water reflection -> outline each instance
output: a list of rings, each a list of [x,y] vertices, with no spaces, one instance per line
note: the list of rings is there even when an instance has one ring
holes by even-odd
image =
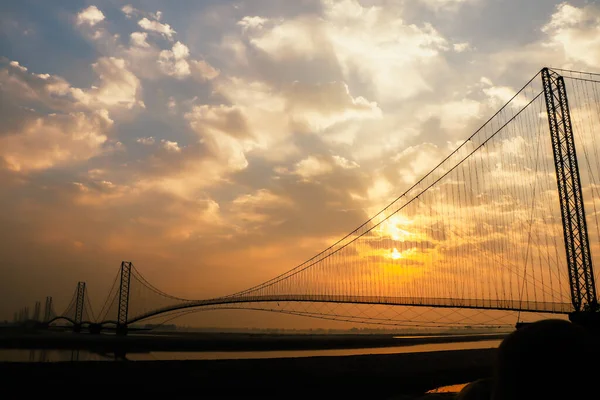
[[[62,362],[85,361],[96,361],[113,360],[115,356],[109,355],[102,355],[83,350],[39,350],[17,349],[2,349],[0,352],[0,362]]]
[[[141,361],[148,360],[206,360],[229,359],[253,359],[276,358],[291,358],[325,356],[341,356],[383,354],[415,353],[440,351],[474,349],[497,348],[500,344],[501,340],[484,341],[456,343],[441,343],[375,348],[349,349],[319,350],[254,351],[242,352],[156,352],[132,354],[128,355],[128,359]]]
[[[463,388],[469,384],[470,383],[462,383],[464,384],[459,384],[441,387],[428,391],[427,393],[431,394],[444,393],[459,393]]]
[[[500,340],[483,340],[485,341],[424,344],[378,348],[319,350],[254,351],[216,352],[163,352],[131,353],[127,354],[126,359],[136,361],[171,360],[203,360],[236,359],[292,358],[322,356],[345,356],[356,355],[412,353],[457,350],[497,348],[501,342]],[[82,350],[67,351],[63,350],[14,350],[0,350],[0,361],[17,362],[59,362],[82,361],[112,361],[116,359],[114,354],[100,354]]]

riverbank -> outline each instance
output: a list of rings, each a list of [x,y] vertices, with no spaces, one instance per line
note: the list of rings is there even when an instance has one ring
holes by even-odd
[[[186,398],[192,395],[205,398],[230,398],[236,396],[270,398],[351,398],[387,399],[410,395],[420,395],[431,389],[442,386],[468,382],[491,375],[496,349],[478,349],[437,352],[333,357],[282,358],[276,359],[172,361],[133,362],[129,361],[112,362],[48,363],[0,363],[0,374],[3,378],[3,390],[21,390],[25,387],[31,391],[42,390],[47,392],[53,388],[75,388],[93,393],[100,391],[104,393],[134,394],[138,397],[147,396],[167,395],[171,398]],[[31,387],[26,382],[36,383]]]

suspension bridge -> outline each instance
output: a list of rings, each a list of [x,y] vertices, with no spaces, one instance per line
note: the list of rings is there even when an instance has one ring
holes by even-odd
[[[246,308],[285,312],[268,304],[327,303],[508,311],[565,314],[578,321],[594,319],[599,313],[593,264],[600,250],[600,137],[600,74],[549,68],[543,68],[475,132],[452,148],[447,157],[379,212],[329,247],[303,263],[267,281],[233,294],[207,299],[185,299],[165,293],[147,281],[131,262],[123,261],[101,311],[96,316],[86,295],[86,283],[79,282],[70,303],[62,313],[55,313],[52,298],[47,298],[43,321],[47,324],[61,319],[71,322],[77,331],[86,325],[94,332],[111,325],[123,334],[129,325],[166,315],[178,315],[197,310]],[[290,314],[337,319],[340,315],[314,312],[304,309]],[[25,320],[30,312],[26,308],[14,316],[16,320]],[[41,320],[41,304],[37,303],[35,314]],[[378,318],[372,316],[365,321],[377,323]]]

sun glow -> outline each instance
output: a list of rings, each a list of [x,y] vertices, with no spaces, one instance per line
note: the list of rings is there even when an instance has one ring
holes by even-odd
[[[411,248],[401,252],[396,248],[394,248],[391,252],[388,257],[394,260],[403,259],[409,258],[411,255],[415,255],[417,253],[417,249],[415,248]]]
[[[405,228],[415,223],[411,220],[403,216],[399,215],[394,215],[389,218],[383,221],[380,225],[378,230],[379,234],[383,237],[390,237],[393,241],[404,242],[411,239],[415,239],[416,235]]]

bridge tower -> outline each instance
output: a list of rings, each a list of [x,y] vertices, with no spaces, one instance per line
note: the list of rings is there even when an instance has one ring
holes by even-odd
[[[41,322],[47,323],[49,322],[53,315],[53,299],[51,296],[47,296],[45,304],[43,321]]]
[[[41,303],[40,301],[36,301],[35,303],[34,310],[32,318],[32,320],[36,322],[40,322],[41,308]]]
[[[574,312],[570,314],[571,321],[587,325],[600,323],[600,316],[596,291],[583,197],[569,106],[564,78],[545,67],[542,71],[542,78],[554,158],[559,196],[567,263],[569,275],[570,289]]]
[[[74,324],[74,332],[80,332],[82,323],[85,304],[85,300],[86,282],[78,282],[76,292],[76,296]]]
[[[130,286],[132,262],[122,261],[121,265],[119,297],[118,302],[117,331],[117,335],[126,335],[127,331],[128,310],[129,302]]]

